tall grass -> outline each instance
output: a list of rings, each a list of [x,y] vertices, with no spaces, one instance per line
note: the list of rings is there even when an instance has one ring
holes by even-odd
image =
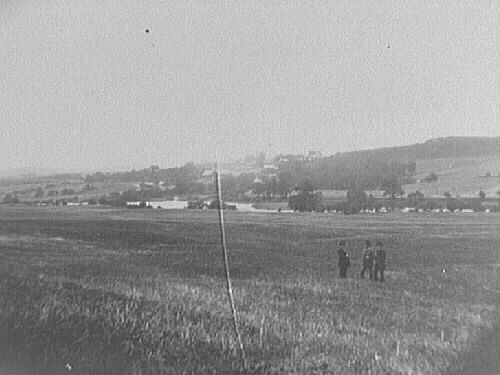
[[[473,343],[480,329],[491,327],[495,317],[498,292],[496,288],[496,220],[485,216],[470,222],[461,218],[449,222],[439,218],[396,220],[391,216],[375,222],[359,217],[345,219],[302,215],[282,217],[230,215],[228,228],[235,293],[250,367],[242,368],[235,341],[225,294],[214,218],[209,214],[169,213],[129,216],[128,212],[105,211],[95,218],[80,212],[60,220],[58,210],[51,219],[45,212],[17,211],[8,217],[0,216],[0,350],[2,362],[27,373],[50,374],[279,374],[431,374],[443,372],[456,357]],[[386,283],[373,283],[356,276],[363,239],[377,235],[383,237],[389,252],[389,271]],[[348,280],[336,279],[332,245],[338,237],[350,238],[349,244],[354,263]],[[444,264],[448,272],[440,272]]]

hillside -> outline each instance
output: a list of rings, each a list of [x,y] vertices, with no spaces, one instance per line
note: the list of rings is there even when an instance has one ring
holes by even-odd
[[[478,197],[479,191],[484,191],[487,197],[496,197],[496,192],[500,190],[500,178],[499,174],[500,170],[499,155],[470,157],[427,159],[417,160],[417,169],[415,177],[418,182],[429,175],[431,173],[435,173],[438,177],[437,182],[427,183],[419,183],[404,185],[403,189],[407,192],[421,191],[427,197],[443,197],[444,193],[448,191],[454,196],[458,195],[462,197]]]
[[[498,176],[498,158],[500,147],[500,138],[488,137],[448,137],[429,140],[424,143],[405,146],[341,153],[325,158],[320,158],[299,168],[295,168],[293,173],[300,180],[307,178],[316,188],[338,190],[356,188],[367,190],[384,190],[397,183],[388,181],[399,181],[407,193],[412,193],[418,190],[429,196],[442,196],[447,191],[465,197],[477,197],[481,189],[490,197],[495,197],[500,187]],[[438,180],[431,183],[419,183],[432,173],[438,174]]]
[[[333,159],[342,159],[346,160],[351,159],[361,160],[366,159],[385,161],[389,162],[393,161],[408,162],[431,159],[455,158],[476,157],[496,155],[498,156],[500,151],[500,137],[447,137],[445,138],[437,138],[429,140],[424,143],[403,146],[356,151],[340,153],[331,157]]]
[[[339,153],[334,156],[309,158],[305,155],[278,155],[273,160],[227,163],[223,169],[225,193],[235,199],[250,191],[261,199],[285,199],[289,191],[307,180],[317,189],[330,190],[348,190],[354,187],[366,190],[384,190],[392,178],[402,183],[405,193],[422,192],[427,197],[442,197],[446,191],[454,196],[477,197],[480,190],[485,192],[487,197],[496,197],[496,192],[500,189],[499,164],[500,137],[448,137],[434,139],[423,143],[404,146]],[[75,174],[64,174],[48,176],[28,176],[13,178],[0,178],[0,195],[12,193],[24,201],[38,200],[36,193],[37,189],[43,189],[42,197],[47,198],[53,197],[62,198],[96,199],[114,192],[139,189],[141,183],[157,184],[153,192],[159,196],[210,193],[213,188],[210,173],[204,180],[204,172],[214,172],[206,167],[189,163],[180,167],[163,169],[156,166],[139,170],[109,173],[96,172],[85,177]],[[420,182],[432,173],[438,176],[437,181],[429,183]]]
[[[449,191],[454,196],[458,195],[462,197],[477,197],[480,190],[485,192],[487,197],[496,197],[496,193],[500,188],[499,168],[500,164],[500,137],[447,137],[432,139],[423,143],[404,146],[340,153],[330,157],[321,159],[316,163],[321,164],[321,171],[329,170],[328,166],[341,163],[352,168],[357,168],[364,173],[358,166],[370,163],[417,163],[413,177],[417,183],[404,184],[403,188],[408,194],[418,190],[428,197],[442,197],[445,192]],[[438,174],[438,180],[431,183],[418,182],[432,173]]]

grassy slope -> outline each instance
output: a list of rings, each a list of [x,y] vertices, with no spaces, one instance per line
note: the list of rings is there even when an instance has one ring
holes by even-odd
[[[438,175],[438,181],[431,183],[419,183],[407,185],[403,187],[408,194],[417,190],[421,191],[426,196],[431,197],[433,196],[443,198],[444,192],[449,191],[454,196],[458,194],[463,197],[477,197],[480,190],[484,191],[487,197],[496,197],[496,191],[500,190],[500,165],[498,156],[483,156],[485,157],[454,158],[417,160],[416,180],[426,177],[433,172]],[[493,177],[484,177],[486,172],[490,172]]]
[[[45,195],[40,198],[35,198],[33,192],[18,194],[19,199],[24,202],[29,202],[53,199],[73,199],[75,196],[82,200],[91,199],[97,199],[102,196],[115,192],[119,192],[137,188],[137,184],[127,183],[97,183],[92,186],[96,189],[82,192],[86,185],[85,183],[63,183],[57,180],[50,180],[49,176],[46,182],[30,182],[16,183],[15,181],[11,182],[3,182],[0,186],[0,195],[11,193],[15,191],[19,191],[34,190],[39,187],[44,189]],[[50,190],[61,191],[64,189],[72,189],[79,194],[49,196],[47,195]],[[48,184],[55,185],[47,188]]]
[[[3,207],[0,212],[0,344],[3,362],[15,367],[38,368],[41,374],[66,374],[65,363],[71,363],[73,373],[83,374],[266,373],[331,373],[356,374],[439,373],[474,341],[479,329],[493,326],[498,292],[496,286],[498,234],[498,216],[479,215],[463,216],[336,216],[300,214],[275,215],[226,213],[234,285],[250,366],[247,370],[242,369],[233,337],[230,316],[226,305],[215,212],[175,212],[81,209],[20,209]],[[388,283],[376,284],[353,277],[347,280],[336,279],[334,245],[337,238],[346,238],[353,261],[351,275],[359,271],[363,239],[383,238],[389,254]]]

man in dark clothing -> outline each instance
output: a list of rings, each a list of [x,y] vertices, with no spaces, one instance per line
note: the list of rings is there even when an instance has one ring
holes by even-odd
[[[363,253],[363,267],[361,271],[361,278],[364,279],[365,272],[368,271],[369,275],[369,279],[372,280],[373,278],[373,274],[374,254],[373,250],[371,247],[371,242],[368,240],[366,240],[365,245],[365,249]]]
[[[349,255],[345,250],[345,242],[346,241],[342,240],[338,242],[339,247],[338,252],[338,259],[339,277],[342,278],[347,278],[347,270],[350,265],[350,262]]]
[[[384,273],[386,265],[386,252],[383,248],[383,245],[381,241],[377,241],[376,246],[377,244],[377,248],[375,254],[374,278],[375,281],[381,280],[379,281],[383,282],[384,280]]]

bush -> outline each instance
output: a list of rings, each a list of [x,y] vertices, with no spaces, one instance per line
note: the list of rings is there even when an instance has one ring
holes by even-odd
[[[429,183],[434,182],[438,180],[438,176],[433,172],[432,173],[423,179],[422,178],[422,182]]]

